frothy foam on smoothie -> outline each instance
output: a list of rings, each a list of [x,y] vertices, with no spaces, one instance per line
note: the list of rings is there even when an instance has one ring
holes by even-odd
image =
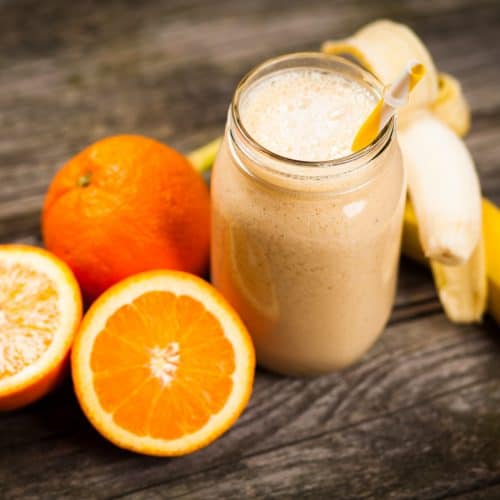
[[[259,81],[248,89],[240,102],[240,114],[243,125],[249,134],[260,144],[272,152],[288,158],[304,161],[325,161],[339,158],[352,154],[351,145],[356,133],[377,102],[377,95],[367,87],[356,81],[331,72],[305,68],[284,71]]]

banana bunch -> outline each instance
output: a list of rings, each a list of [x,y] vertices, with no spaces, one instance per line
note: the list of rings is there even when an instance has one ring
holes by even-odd
[[[417,60],[425,65],[427,74],[410,96],[409,103],[398,114],[398,136],[408,177],[409,197],[405,212],[403,243],[403,252],[410,257],[430,264],[439,297],[448,317],[455,322],[468,323],[480,320],[487,306],[494,317],[500,324],[500,211],[490,202],[481,198],[479,181],[473,160],[465,144],[460,138],[468,132],[470,124],[470,112],[459,82],[452,76],[438,72],[429,52],[421,40],[407,26],[386,20],[379,20],[367,25],[346,39],[325,42],[321,48],[326,53],[351,56],[388,86],[395,79],[408,60]]]

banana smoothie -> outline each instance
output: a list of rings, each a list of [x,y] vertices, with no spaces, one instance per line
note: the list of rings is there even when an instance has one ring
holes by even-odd
[[[277,58],[261,65],[244,78],[238,87],[229,111],[225,137],[215,163],[212,179],[212,281],[238,311],[253,337],[259,363],[272,370],[289,374],[316,374],[344,368],[361,357],[375,341],[387,322],[394,300],[406,186],[405,176],[392,120],[371,145],[356,154],[351,151],[352,139],[382,94],[380,84],[362,69],[340,58],[311,53],[302,53]]]

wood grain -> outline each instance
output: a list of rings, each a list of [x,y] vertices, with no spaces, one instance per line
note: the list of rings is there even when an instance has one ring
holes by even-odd
[[[443,316],[428,271],[403,259],[395,309],[386,332],[360,363],[341,373],[313,379],[286,378],[258,370],[252,401],[234,428],[210,447],[188,457],[169,460],[138,456],[111,446],[94,431],[79,409],[69,380],[56,392],[33,406],[0,417],[0,498],[238,498],[485,498],[500,498],[500,344],[497,327],[488,318],[483,325],[462,327],[450,324]],[[252,66],[267,57],[296,50],[314,50],[327,38],[345,36],[361,25],[378,17],[390,17],[412,25],[429,46],[439,67],[459,77],[473,110],[473,126],[467,141],[479,169],[484,193],[500,203],[500,68],[500,9],[497,1],[439,0],[428,2],[385,0],[380,2],[316,0],[237,1],[231,0],[109,1],[87,0],[78,2],[21,0],[0,2],[0,242],[17,240],[39,245],[39,218],[44,192],[56,170],[74,153],[99,137],[122,132],[147,134],[187,151],[222,133],[228,103],[236,83]]]
[[[375,347],[361,363],[343,373],[314,379],[295,379],[259,372],[250,406],[234,428],[212,446],[192,456],[171,460],[146,458],[119,451],[96,435],[79,411],[69,386],[31,408],[4,417],[3,428],[10,430],[0,436],[0,470],[16,472],[16,481],[9,482],[3,493],[7,499],[20,495],[35,495],[37,491],[50,491],[57,497],[68,495],[80,498],[113,496],[150,488],[168,489],[169,495],[192,492],[205,480],[209,490],[230,470],[234,481],[244,484],[251,480],[256,492],[265,493],[260,487],[272,489],[279,477],[295,478],[283,495],[289,494],[311,473],[307,458],[316,448],[328,450],[328,460],[312,474],[318,479],[307,484],[317,493],[329,488],[351,468],[353,476],[346,475],[343,496],[357,497],[358,493],[352,486],[365,484],[369,493],[377,483],[378,469],[386,469],[400,475],[414,462],[421,463],[421,471],[414,474],[434,476],[437,483],[421,481],[418,486],[436,495],[447,487],[468,488],[472,482],[469,467],[479,457],[487,461],[478,466],[476,481],[478,487],[497,477],[500,457],[494,438],[500,430],[495,410],[500,394],[500,346],[489,335],[487,326],[483,334],[470,327],[457,329],[440,315],[433,315],[426,318],[390,326]],[[266,464],[281,456],[268,476],[247,466],[262,459]],[[303,449],[303,464],[292,467],[295,472],[289,477],[288,450],[294,450],[291,459],[295,462]],[[329,465],[337,453],[343,466],[335,476]],[[375,467],[370,487],[358,471]],[[467,484],[456,483],[456,476],[468,470]],[[458,435],[464,444],[456,450],[449,445]],[[226,499],[226,490],[215,488],[213,494]],[[442,475],[449,466],[454,466],[455,475]],[[401,476],[398,489],[410,488]],[[402,455],[401,472],[393,469]],[[385,478],[381,475],[377,488],[385,487]],[[212,498],[204,490],[197,498]],[[449,435],[445,443],[435,435]],[[484,448],[490,447],[489,456],[483,456]],[[397,488],[395,481],[386,488]],[[426,427],[436,433],[427,435]],[[375,450],[366,456],[366,448]],[[358,442],[349,436],[358,436]],[[426,465],[425,456],[431,457]]]
[[[498,482],[497,473],[500,463],[498,442],[476,448],[477,439],[500,428],[494,415],[500,401],[500,392],[497,384],[488,384],[476,386],[464,392],[433,399],[429,404],[407,409],[396,414],[370,420],[354,426],[347,425],[329,433],[295,442],[241,458],[235,467],[229,464],[211,468],[209,475],[201,471],[188,479],[183,478],[143,490],[138,494],[132,493],[121,498],[138,498],[145,493],[152,498],[161,498],[167,487],[170,498],[195,495],[206,500],[232,497],[237,490],[250,497],[264,497],[272,494],[276,498],[291,498],[297,491],[302,490],[302,498],[326,498],[334,492],[340,498],[365,498],[369,496],[403,498],[435,498],[443,495],[450,496],[463,489],[488,487]],[[437,475],[427,464],[447,460],[449,465],[446,474]],[[472,420],[466,415],[476,409],[479,403],[483,410]],[[488,406],[481,405],[485,391],[489,391]],[[468,470],[467,477],[463,477],[463,470]]]

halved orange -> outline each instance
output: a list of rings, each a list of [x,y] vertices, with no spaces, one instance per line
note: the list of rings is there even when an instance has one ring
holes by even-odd
[[[70,269],[60,260],[48,252],[39,248],[21,245],[0,245],[0,410],[8,410],[18,408],[34,401],[44,395],[55,386],[64,373],[72,341],[82,316],[82,305],[79,287]]]
[[[83,410],[91,422],[102,435],[120,447],[145,454],[163,456],[182,455],[206,446],[228,429],[243,411],[250,397],[254,377],[255,357],[253,346],[246,328],[231,307],[211,285],[196,276],[177,271],[152,271],[131,277],[110,288],[91,306],[76,337],[72,355],[72,370],[75,390]]]

